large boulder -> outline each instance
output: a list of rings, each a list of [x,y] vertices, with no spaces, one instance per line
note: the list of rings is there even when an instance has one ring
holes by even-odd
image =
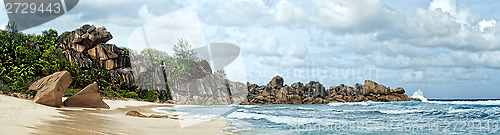
[[[272,78],[272,79],[268,84],[269,87],[276,89],[280,89],[282,86],[283,88],[284,80],[283,78],[279,76],[276,76]]]
[[[34,102],[36,103],[54,107],[61,107],[62,105],[62,97],[70,85],[72,81],[72,78],[69,72],[65,71],[60,71],[48,76],[42,78],[32,84],[28,89],[37,91],[37,94],[35,95]]]
[[[402,94],[406,93],[404,92],[406,91],[402,88],[401,87],[391,90],[391,93]]]
[[[64,101],[64,106],[69,107],[76,107],[95,108],[110,108],[102,99],[99,93],[97,83],[93,82],[95,83],[89,85],[76,94],[68,98]]]
[[[295,94],[291,95],[287,95],[288,99],[288,102],[291,104],[301,104],[302,102],[302,100],[300,96]]]
[[[386,87],[383,85],[377,85],[376,87],[376,91],[377,93],[376,94],[386,95],[390,94],[390,89]]]

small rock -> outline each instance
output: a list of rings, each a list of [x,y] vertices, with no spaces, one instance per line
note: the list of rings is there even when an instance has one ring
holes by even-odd
[[[162,114],[152,114],[148,117],[153,118],[169,118],[168,115]]]
[[[127,116],[144,117],[149,117],[137,111],[133,110],[126,113]]]

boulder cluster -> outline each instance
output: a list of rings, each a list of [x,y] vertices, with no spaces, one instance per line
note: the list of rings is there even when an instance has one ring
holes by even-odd
[[[84,70],[92,68],[98,68],[103,69],[110,70],[112,77],[116,77],[121,76],[127,84],[132,84],[131,81],[133,81],[132,77],[131,66],[130,62],[129,51],[119,48],[113,44],[107,44],[105,43],[114,37],[109,33],[105,27],[100,27],[98,28],[93,25],[87,25],[89,24],[81,26],[80,28],[74,30],[67,35],[62,41],[59,45],[62,49],[65,55],[67,60],[73,62],[76,67]]]
[[[267,85],[259,86],[255,84],[247,84],[248,90],[248,94],[246,99],[240,104],[321,104],[333,102],[359,102],[372,101],[381,102],[404,101],[417,100],[409,98],[405,93],[405,89],[401,88],[391,89],[383,85],[380,85],[375,82],[369,80],[365,80],[364,85],[357,84],[353,87],[342,84],[337,86],[333,86],[327,89],[320,83],[316,81],[311,81],[306,84],[300,82],[294,83],[290,86],[284,84],[284,79],[279,76],[275,76]]]
[[[98,91],[97,83],[94,83],[86,87],[78,93],[68,98],[62,103],[62,98],[65,92],[68,88],[72,82],[72,78],[69,72],[65,71],[60,71],[48,76],[42,78],[33,83],[28,89],[38,91],[33,100],[36,103],[54,107],[59,107],[63,106],[72,107],[98,108],[110,108],[102,99]]]

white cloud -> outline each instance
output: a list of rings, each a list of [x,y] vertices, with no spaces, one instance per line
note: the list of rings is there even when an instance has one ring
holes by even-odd
[[[481,68],[500,68],[500,51],[487,51],[474,53],[465,51],[453,51],[449,54],[441,54],[436,56],[418,57],[409,57],[402,55],[393,56],[389,56],[382,54],[375,55],[371,57],[373,64],[379,67],[394,69],[403,68],[429,67],[458,67]]]
[[[144,20],[148,20],[151,19],[155,17],[155,15],[153,15],[153,14],[149,12],[148,7],[148,5],[144,5],[139,9],[138,13],[139,17]]]
[[[301,21],[305,18],[307,17],[307,16],[304,10],[296,5],[286,0],[281,0],[277,3],[276,8],[270,10],[271,14],[274,14],[274,21],[278,24],[286,24],[290,22],[294,22]]]
[[[479,17],[466,9],[457,10],[454,1],[441,1],[438,0],[431,2],[428,10],[421,9],[417,9],[415,15],[409,14],[402,18],[393,18],[398,20],[393,27],[383,31],[380,31],[376,37],[376,40],[383,42],[395,42],[401,44],[408,44],[417,47],[428,47],[437,48],[442,47],[454,50],[485,51],[484,50],[500,49],[500,45],[498,40],[500,36],[494,32],[486,34],[481,31],[487,26],[494,27],[487,23],[480,23]]]
[[[435,0],[431,2],[430,1],[429,8],[431,10],[440,10],[444,12],[451,13],[449,14],[455,15],[456,13],[456,1],[454,0]]]
[[[392,20],[391,21],[390,17],[398,16],[390,9],[379,0],[361,0],[359,1],[310,1],[312,6],[308,9],[312,12],[308,15],[315,16],[311,18],[311,22],[321,28],[325,28],[340,32],[340,33],[347,32],[371,32],[375,30],[381,30],[390,25]]]
[[[228,26],[244,26],[256,23],[265,18],[269,17],[269,7],[267,7],[263,1],[259,0],[231,0],[229,1],[222,1],[206,3],[205,2],[202,6],[206,8],[201,9],[201,19],[208,22],[208,23],[213,24]]]
[[[174,54],[172,48],[173,44],[177,43],[179,39],[186,39],[193,48],[201,47],[206,45],[200,21],[198,20],[198,16],[196,11],[194,7],[189,7],[178,10],[162,15],[156,18],[150,20],[142,25],[144,28],[138,27],[129,35],[128,40],[128,47],[138,51],[149,47],[165,51],[170,54]]]
[[[286,67],[293,67],[304,66],[307,64],[307,60],[309,53],[309,49],[306,45],[302,44],[294,44],[286,46],[288,49],[284,51],[281,59],[279,63],[280,63],[281,66]]]
[[[424,71],[401,71],[399,72],[400,76],[400,81],[405,82],[419,82],[423,80],[424,78]]]
[[[242,43],[240,47],[242,47],[242,50],[245,54],[250,55],[257,55],[265,57],[270,56],[278,56],[282,55],[278,52],[278,49],[281,45],[281,43],[279,39],[273,34],[263,37],[258,37],[263,40],[261,40],[248,43]]]
[[[478,23],[478,24],[480,27],[480,31],[483,32],[485,31],[483,30],[487,28],[494,27],[496,24],[496,20],[492,19],[488,20],[484,20],[483,18],[483,20]]]

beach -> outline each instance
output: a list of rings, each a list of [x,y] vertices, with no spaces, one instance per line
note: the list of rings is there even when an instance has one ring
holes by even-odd
[[[187,127],[180,127],[179,120],[168,118],[145,118],[129,116],[124,115],[129,111],[136,110],[146,115],[157,114],[163,114],[160,112],[154,112],[151,108],[162,107],[172,107],[172,104],[163,104],[130,100],[104,100],[110,107],[110,109],[78,108],[67,107],[57,108],[37,104],[30,100],[21,99],[4,95],[0,95],[0,134],[79,134],[226,134],[221,131],[227,124],[226,120],[220,119],[216,119],[199,123],[195,125]]]

